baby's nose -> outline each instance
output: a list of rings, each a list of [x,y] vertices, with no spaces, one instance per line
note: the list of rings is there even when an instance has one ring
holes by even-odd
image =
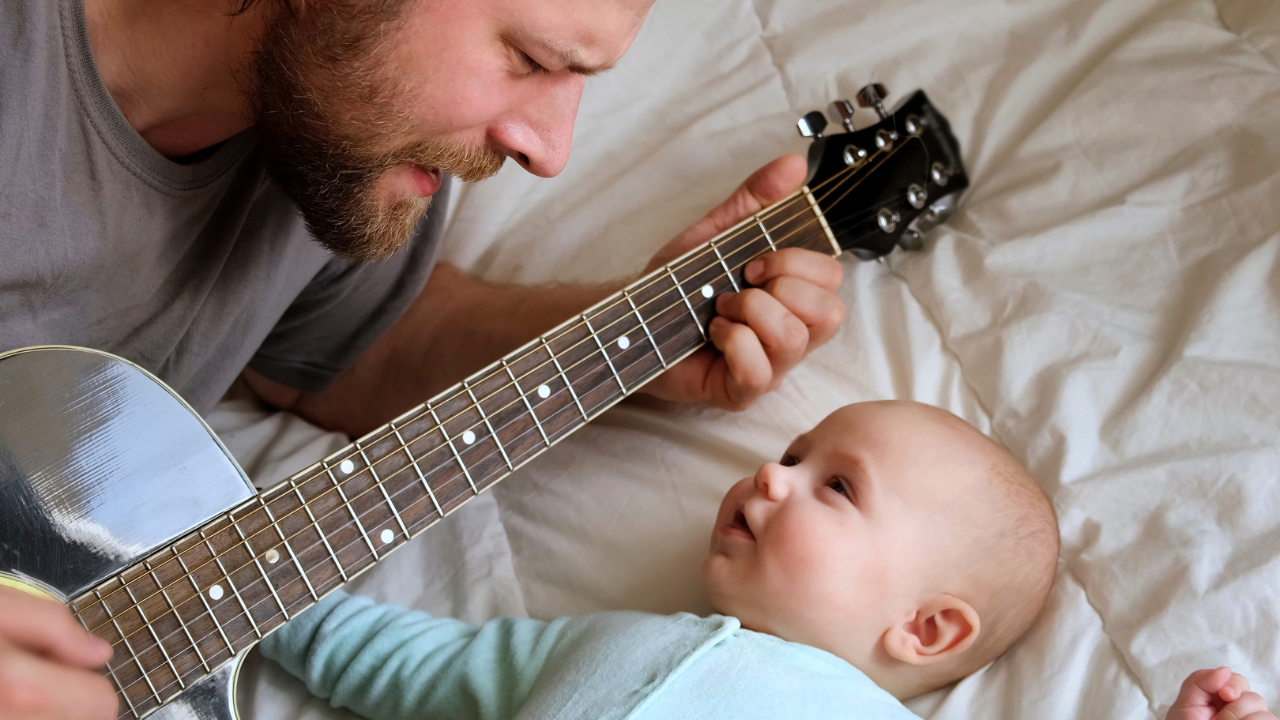
[[[758,471],[755,477],[755,485],[758,491],[767,499],[774,501],[779,501],[785,497],[787,484],[784,477],[787,468],[778,463],[766,463]]]

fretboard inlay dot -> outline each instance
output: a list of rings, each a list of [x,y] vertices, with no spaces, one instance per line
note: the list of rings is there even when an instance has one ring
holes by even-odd
[[[630,346],[630,339],[626,336],[622,336],[617,340],[617,344],[620,349],[625,350]]]
[[[380,534],[380,538],[383,544],[389,544],[394,538],[394,534],[392,530],[388,529],[384,529]]]
[[[474,443],[476,438],[475,433],[470,430],[466,430],[462,435],[462,439],[465,445],[469,445]]]
[[[551,393],[550,389],[546,384],[540,385],[537,389],[537,393],[539,397],[544,399],[549,397]]]
[[[208,593],[209,597],[213,600],[220,600],[223,596],[223,590],[220,585],[215,584],[209,588]]]
[[[701,289],[701,293],[703,297],[708,299],[712,297],[714,293],[714,291],[710,285],[704,285]]]
[[[273,548],[266,551],[264,558],[268,564],[274,564],[279,561],[280,553],[275,549]]]
[[[354,471],[355,465],[351,460],[343,460],[339,467],[340,471],[344,474],[350,474]]]

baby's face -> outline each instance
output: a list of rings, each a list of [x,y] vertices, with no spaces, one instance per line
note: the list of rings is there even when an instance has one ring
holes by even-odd
[[[963,440],[908,408],[890,404],[866,403],[840,409],[793,442],[779,462],[771,462],[730,488],[721,505],[702,574],[715,610],[738,617],[745,627],[828,650],[859,666],[875,658],[881,637],[893,624],[910,622],[919,602],[938,590],[939,579],[949,573],[937,560],[939,543],[946,543],[952,526],[942,521],[957,504],[973,476]]]

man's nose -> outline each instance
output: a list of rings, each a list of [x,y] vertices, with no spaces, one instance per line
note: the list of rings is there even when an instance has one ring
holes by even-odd
[[[543,177],[557,176],[566,166],[570,153],[573,129],[585,80],[583,76],[566,72],[563,77],[548,85],[533,101],[525,104],[495,124],[491,130],[491,138],[511,157],[532,174]]]
[[[755,485],[758,491],[767,499],[774,502],[780,501],[786,498],[790,488],[789,475],[790,469],[778,463],[765,463],[758,471],[755,477]]]

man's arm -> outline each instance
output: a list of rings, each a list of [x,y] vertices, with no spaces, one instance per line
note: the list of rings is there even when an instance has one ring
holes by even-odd
[[[323,394],[305,395],[246,370],[245,379],[264,400],[327,428],[360,435],[426,399],[622,287],[626,280],[600,286],[525,286],[489,283],[442,263],[408,311]],[[700,350],[646,386],[644,391],[665,399],[733,409],[744,409],[763,393],[775,389],[791,368],[813,349],[829,340],[838,328],[845,307],[836,295],[843,269],[835,259],[810,251],[790,249],[767,254],[747,265],[745,275],[752,288],[720,296],[709,332],[712,347]],[[646,270],[656,268],[792,193],[802,184],[807,166],[803,158],[791,154],[774,161],[752,175],[730,198],[659,251]]]

